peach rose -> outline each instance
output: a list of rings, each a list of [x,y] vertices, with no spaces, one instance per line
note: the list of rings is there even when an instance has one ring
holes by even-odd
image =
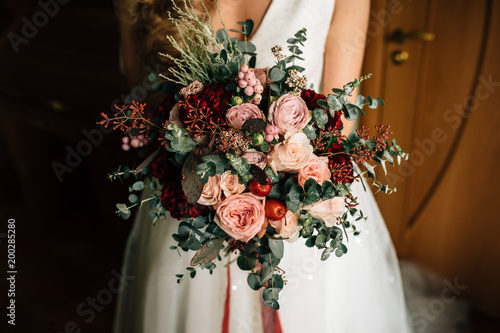
[[[222,193],[220,185],[220,175],[216,174],[215,176],[209,178],[208,182],[204,184],[204,186],[200,198],[198,199],[198,203],[203,205],[210,206],[216,206],[220,203],[221,199]]]
[[[241,157],[245,158],[249,164],[253,164],[263,169],[267,166],[266,159],[266,155],[254,149],[248,149]]]
[[[270,154],[267,155],[268,161],[268,165],[272,168],[274,173],[280,171],[297,170],[305,167],[313,155],[313,148],[310,141],[304,133],[297,133],[285,136],[285,141],[281,143],[276,144]]]
[[[301,97],[289,94],[285,94],[271,104],[269,111],[269,122],[280,129],[280,134],[289,133],[295,133],[304,128],[311,118],[311,115],[305,102]]]
[[[242,127],[246,120],[255,118],[260,119],[264,119],[263,115],[259,108],[255,104],[249,103],[244,103],[239,105],[234,106],[229,109],[226,114],[226,120],[227,124],[237,130],[241,130]]]
[[[314,154],[305,167],[298,170],[298,184],[303,187],[307,179],[311,178],[315,180],[320,184],[327,180],[331,180],[331,173],[328,167],[328,157],[319,157]]]
[[[240,184],[239,182],[238,175],[232,175],[230,170],[228,170],[223,173],[220,177],[220,186],[226,197],[229,197],[233,195],[240,194],[245,191],[246,187],[245,184]]]
[[[218,226],[222,229],[229,235],[235,239],[243,242],[247,242],[260,232],[265,221],[265,215],[264,206],[262,202],[249,193],[243,193],[226,198],[217,208],[214,220]]]
[[[324,201],[320,201],[311,205],[305,206],[304,205],[303,209],[310,213],[314,218],[319,219],[324,221],[327,227],[333,227],[336,223],[338,218],[339,218],[344,214],[345,210],[345,201],[344,197],[335,197],[331,199]]]
[[[278,232],[279,236],[283,238],[287,238],[287,241],[291,243],[296,241],[300,235],[300,231],[302,227],[298,225],[298,219],[300,214],[299,211],[295,214],[288,210],[284,218],[280,220],[268,220],[268,223]]]

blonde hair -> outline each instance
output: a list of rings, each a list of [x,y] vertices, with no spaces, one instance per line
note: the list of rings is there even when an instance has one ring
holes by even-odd
[[[172,66],[172,62],[166,58],[158,54],[160,53],[169,54],[174,57],[178,57],[179,53],[166,38],[167,35],[173,36],[177,41],[179,36],[176,26],[168,19],[168,12],[174,18],[180,15],[172,9],[174,5],[184,9],[186,0],[115,0],[115,5],[119,15],[124,15],[127,20],[131,24],[133,33],[133,38],[137,55],[142,63],[142,68],[147,65],[155,66],[159,65],[164,68],[168,66]],[[215,4],[215,0],[188,0],[188,4],[192,5],[199,17],[201,17],[206,13],[205,7],[210,11]]]

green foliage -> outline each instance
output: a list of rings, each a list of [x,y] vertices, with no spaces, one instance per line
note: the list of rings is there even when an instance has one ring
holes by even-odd
[[[244,183],[248,183],[253,177],[250,172],[251,166],[247,161],[245,158],[239,157],[235,155],[227,153],[226,156],[230,163],[232,167],[241,178],[241,179]]]

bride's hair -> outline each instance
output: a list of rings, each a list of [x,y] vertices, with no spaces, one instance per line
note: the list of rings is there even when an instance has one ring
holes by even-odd
[[[172,22],[168,20],[168,11],[174,17],[179,16],[172,8],[174,4],[181,8],[185,8],[185,3],[191,3],[200,18],[206,12],[200,0],[115,0],[115,5],[119,14],[125,14],[131,25],[135,47],[141,62],[145,65],[169,64],[168,59],[159,55],[158,52],[170,54],[176,58],[179,53],[168,41],[166,36],[171,34],[177,41],[179,34]],[[207,10],[211,10],[215,4],[215,0],[202,0]]]

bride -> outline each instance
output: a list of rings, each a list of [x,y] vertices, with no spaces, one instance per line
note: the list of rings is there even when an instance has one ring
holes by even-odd
[[[332,257],[321,263],[319,250],[305,247],[302,239],[285,245],[285,255],[280,264],[286,275],[287,284],[281,293],[278,317],[261,306],[260,294],[247,286],[246,279],[247,273],[232,265],[227,268],[221,263],[212,275],[203,269],[194,279],[187,279],[178,286],[175,276],[189,266],[190,256],[185,254],[181,257],[169,247],[174,244],[171,234],[177,232],[177,222],[171,218],[160,222],[154,227],[150,224],[147,208],[138,212],[126,248],[122,273],[136,277],[119,295],[115,324],[115,333],[204,332],[222,332],[224,314],[229,313],[229,332],[298,332],[360,332],[402,333],[410,332],[397,258],[387,230],[372,193],[364,190],[360,182],[355,182],[352,189],[367,220],[356,224],[362,235],[349,238],[349,252],[341,258]],[[221,14],[228,29],[238,29],[236,22],[252,19],[255,25],[251,41],[258,47],[257,67],[264,67],[275,62],[270,50],[275,44],[286,45],[286,40],[303,27],[307,29],[307,40],[303,48],[308,82],[314,85],[315,90],[328,94],[333,87],[339,87],[360,75],[369,13],[369,0],[251,0],[220,0]],[[168,22],[163,19],[172,1],[136,0],[116,0],[122,33],[122,43],[125,67],[130,84],[138,83],[145,74],[140,69],[162,60],[156,53],[169,51],[164,35],[172,32]],[[213,19],[215,30],[222,27],[214,1],[205,1]],[[264,327],[269,321],[275,329]],[[225,312],[226,296],[230,302]]]

